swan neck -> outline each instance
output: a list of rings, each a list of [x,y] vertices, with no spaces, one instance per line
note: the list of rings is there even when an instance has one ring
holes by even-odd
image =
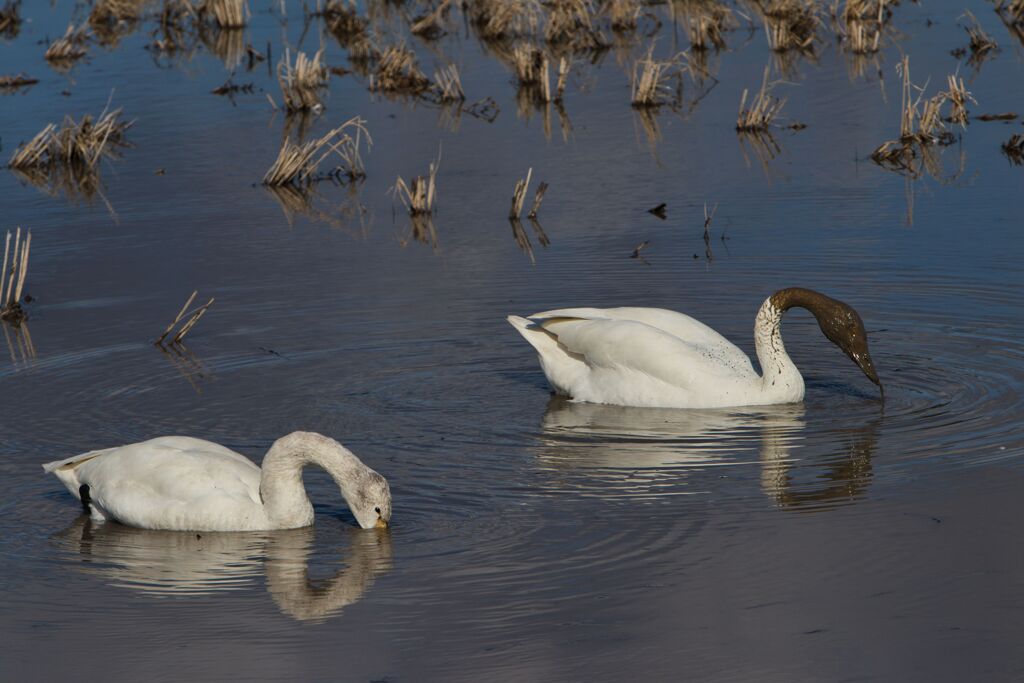
[[[260,493],[262,502],[272,523],[278,528],[297,528],[313,524],[313,509],[306,492],[302,477],[302,471],[306,465],[319,466],[330,474],[338,485],[346,502],[350,504],[352,473],[361,463],[350,453],[334,440],[315,433],[296,432],[275,441],[263,460]]]
[[[804,383],[801,375],[785,349],[781,334],[781,323],[783,314],[789,306],[787,301],[778,301],[778,293],[763,302],[755,321],[755,348],[762,372],[762,390],[766,393],[780,398],[780,402],[801,401],[804,393]]]

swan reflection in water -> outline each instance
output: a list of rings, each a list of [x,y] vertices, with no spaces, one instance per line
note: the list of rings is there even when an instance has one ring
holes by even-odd
[[[96,523],[83,514],[68,528],[54,537],[55,543],[81,556],[80,567],[84,572],[101,577],[112,585],[128,588],[156,597],[178,595],[208,595],[225,591],[249,589],[265,574],[267,590],[281,611],[297,620],[319,622],[337,615],[346,607],[359,601],[378,577],[392,568],[392,547],[388,529],[351,529],[345,535],[350,541],[337,562],[337,568],[329,578],[315,579],[310,576],[309,560],[314,551],[314,527],[268,532],[181,532],[138,529],[110,522]]]
[[[571,486],[604,496],[700,493],[707,478],[693,476],[719,467],[758,463],[761,491],[781,507],[805,510],[820,509],[862,496],[873,478],[871,460],[877,437],[879,418],[857,429],[834,429],[807,435],[803,404],[708,410],[653,409],[574,402],[556,396],[551,399],[542,420],[542,444],[537,456],[553,473],[578,473],[583,469],[590,481],[580,483],[577,476]]]

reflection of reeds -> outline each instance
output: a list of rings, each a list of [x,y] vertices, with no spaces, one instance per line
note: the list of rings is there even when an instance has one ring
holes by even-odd
[[[604,0],[600,12],[608,17],[612,29],[616,31],[632,31],[636,29],[641,10],[641,4],[639,0]]]
[[[1024,45],[1024,0],[999,0],[996,9],[998,16],[1009,32],[1017,41]]]
[[[179,322],[184,321],[170,340],[171,345],[179,344],[182,340],[203,316],[215,300],[212,296],[208,302],[191,310],[187,310],[199,292],[195,290],[190,296],[177,315],[158,338],[154,341],[154,345],[161,346],[166,338],[172,333]]]
[[[769,83],[769,67],[765,66],[761,88],[754,97],[749,108],[746,107],[748,96],[748,89],[743,90],[736,127],[736,131],[747,132],[766,131],[784,107],[786,100],[774,97],[771,93],[774,83]]]
[[[318,51],[311,60],[304,52],[298,51],[293,64],[291,60],[290,51],[286,48],[283,58],[277,68],[277,77],[286,109],[290,111],[301,111],[321,108],[320,92],[327,86],[327,71],[321,62],[322,50]]]
[[[328,0],[321,11],[322,16],[326,19],[328,29],[345,47],[348,40],[364,33],[367,25],[367,20],[359,15],[355,0]]]
[[[532,263],[535,263],[535,258],[531,241],[521,221],[517,218],[510,218],[509,221],[515,241],[521,250],[528,255]],[[528,218],[541,246],[546,248],[551,242],[539,222],[533,218]]]
[[[361,236],[365,237],[367,209],[359,200],[357,184],[348,184],[349,196],[345,201],[335,205],[330,204],[325,197],[318,192],[316,185],[302,186],[289,185],[264,187],[278,203],[289,225],[294,225],[295,216],[303,216],[312,221],[324,223],[336,228],[346,228],[347,225],[358,222]]]
[[[199,358],[183,343],[175,343],[167,347],[161,344],[155,344],[161,352],[171,363],[179,373],[192,387],[197,394],[202,394],[201,382],[209,377],[211,373]]]
[[[188,59],[195,52],[198,33],[196,29],[195,20],[197,16],[196,11],[188,0],[164,0],[159,16],[158,28],[153,31],[153,39],[146,48],[156,53],[172,57],[182,56]]]
[[[24,320],[26,315],[21,305],[22,294],[27,272],[31,241],[31,231],[27,231],[23,240],[20,226],[15,233],[13,253],[8,261],[11,244],[11,234],[8,230],[6,237],[2,269],[0,269],[0,319],[11,321],[16,323]]]
[[[22,321],[13,324],[13,331],[6,325],[2,325],[5,339],[12,362],[16,371],[25,369],[31,366],[36,357],[36,350],[34,346],[27,322]]]
[[[87,39],[87,30],[85,26],[75,28],[73,24],[69,24],[65,34],[50,44],[43,57],[52,64],[59,67],[66,67],[86,54],[85,44]]]
[[[365,135],[367,148],[373,143],[365,126],[365,121],[359,117],[354,117],[340,126],[328,132],[320,138],[303,143],[294,143],[286,138],[273,165],[266,173],[262,181],[264,185],[274,186],[307,184],[313,181],[320,164],[328,157],[335,153],[341,158],[344,164],[334,175],[343,174],[352,180],[365,176],[365,172],[362,162],[360,148]],[[354,131],[354,138],[349,132]]]
[[[21,0],[6,0],[5,4],[0,9],[0,36],[7,38],[13,38],[18,35],[22,21],[19,14]]]
[[[204,17],[211,16],[218,27],[225,28],[242,28],[246,26],[249,13],[246,0],[204,0],[197,9],[200,15]]]
[[[211,53],[221,60],[227,70],[233,71],[246,59],[247,55],[245,37],[245,32],[239,28],[231,28],[215,26],[211,28],[200,24],[200,38],[205,46],[209,49]]]
[[[738,131],[738,136],[745,161],[748,167],[752,164],[747,154],[747,148],[751,150],[761,166],[766,176],[770,176],[770,162],[782,153],[782,148],[769,130],[758,130]]]

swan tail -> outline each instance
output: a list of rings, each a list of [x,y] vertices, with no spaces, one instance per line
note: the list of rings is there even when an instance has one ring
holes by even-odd
[[[544,327],[540,322],[510,314],[506,319],[537,351],[542,369],[553,389],[559,394],[570,396],[574,395],[573,388],[590,370],[580,355],[571,353],[559,343],[557,335]]]
[[[43,464],[44,472],[54,474],[77,499],[82,500],[82,484],[79,480],[75,469],[83,463],[105,454],[116,449],[110,448],[84,453],[64,459]]]

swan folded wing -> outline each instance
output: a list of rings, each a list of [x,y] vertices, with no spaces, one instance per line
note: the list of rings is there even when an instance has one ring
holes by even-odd
[[[581,319],[561,317],[533,320],[557,338],[558,343],[568,351],[582,357],[590,368],[636,371],[678,388],[689,388],[720,379],[733,380],[755,374],[749,359],[724,338],[712,345],[694,343],[679,338],[665,331],[635,320]]]
[[[245,520],[246,515],[238,512],[249,510],[254,520],[262,511],[259,494],[261,470],[243,456],[224,449],[226,453],[204,447],[196,450],[182,450],[190,444],[160,444],[153,441],[117,448],[103,457],[89,460],[77,468],[76,474],[81,483],[89,485],[92,501],[109,516],[125,524],[150,528],[168,528],[204,530],[230,530],[231,520]]]
[[[711,350],[718,356],[726,359],[729,364],[752,368],[749,357],[740,349],[711,327],[685,314],[666,309],[643,307],[618,307],[605,309],[591,308],[576,308],[547,311],[531,315],[530,320],[539,321],[555,318],[571,318],[585,320],[612,320],[640,322],[667,333],[684,342]]]

